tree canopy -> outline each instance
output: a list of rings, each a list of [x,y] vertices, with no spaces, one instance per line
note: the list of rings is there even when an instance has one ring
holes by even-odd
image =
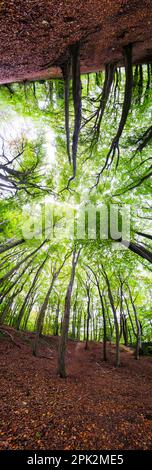
[[[0,232],[0,325],[10,325],[18,329],[28,329],[36,332],[32,351],[37,354],[40,334],[61,335],[59,369],[60,376],[65,376],[64,354],[67,334],[74,339],[85,340],[88,348],[88,340],[103,341],[103,356],[106,361],[106,341],[116,341],[116,365],[120,364],[119,343],[135,346],[135,354],[138,359],[142,341],[150,341],[152,328],[151,287],[152,239],[151,232],[151,182],[152,168],[151,164],[152,134],[151,122],[152,104],[152,65],[132,65],[132,51],[130,46],[124,49],[125,68],[108,65],[103,72],[80,76],[79,49],[78,44],[72,50],[66,64],[62,66],[63,80],[59,79],[5,85],[0,87],[0,114],[1,118],[0,151],[0,207],[1,211]],[[129,211],[128,220],[130,234],[122,230],[125,207]],[[94,224],[90,230],[88,211],[89,206],[94,207]],[[77,225],[81,228],[81,215],[83,215],[84,230],[78,235],[75,230]],[[106,237],[105,230],[104,210],[108,223]]]

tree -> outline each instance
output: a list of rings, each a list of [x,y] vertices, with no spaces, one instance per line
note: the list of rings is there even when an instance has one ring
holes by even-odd
[[[72,265],[70,278],[65,298],[64,316],[62,326],[61,336],[59,344],[58,363],[58,373],[62,379],[66,377],[65,362],[66,345],[69,326],[69,322],[71,303],[71,299],[74,281],[76,268],[80,254],[81,249],[78,250],[78,252],[74,249],[72,257]]]

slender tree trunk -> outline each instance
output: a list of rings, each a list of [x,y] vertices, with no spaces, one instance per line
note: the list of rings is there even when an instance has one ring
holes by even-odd
[[[86,317],[84,313],[84,342],[86,339]]]
[[[24,319],[24,323],[23,328],[25,330],[27,329],[27,325],[30,317],[31,311],[33,307],[35,299],[35,292],[34,292],[31,299],[30,303],[28,307],[28,311]]]
[[[97,115],[97,119],[95,124],[95,128],[97,135],[97,140],[98,140],[100,132],[101,124],[104,113],[108,99],[109,99],[110,92],[114,77],[115,65],[111,64],[107,64],[105,68],[105,79],[103,87],[102,98],[101,96],[100,106]]]
[[[52,278],[50,286],[47,293],[43,304],[40,310],[37,321],[36,327],[36,331],[35,338],[33,344],[33,355],[36,356],[37,356],[38,349],[38,345],[40,336],[43,326],[45,315],[49,300],[51,292],[53,288],[53,287],[56,277],[55,273]]]
[[[151,264],[152,262],[152,253],[148,250],[143,247],[143,246],[136,243],[130,242],[130,243],[125,240],[121,240],[122,245],[127,246],[129,250],[135,253],[144,259],[148,260]]]
[[[135,357],[138,361],[140,355],[141,343],[141,328],[137,313],[136,309],[131,292],[131,290],[128,284],[128,287],[130,298],[134,313],[135,317],[136,326],[137,330],[136,339],[137,337],[136,346],[135,353]]]
[[[16,323],[16,328],[19,329],[20,327],[21,322],[24,315],[25,309],[31,294],[34,288],[38,278],[44,266],[47,259],[48,259],[48,255],[47,255],[40,267],[38,269],[35,275],[32,283],[29,290],[26,295],[23,303],[20,310]]]
[[[121,339],[123,332],[123,310],[122,312],[123,306],[123,295],[122,286],[122,282],[120,279],[120,333],[119,338]]]
[[[104,297],[105,306],[108,320],[109,324],[110,332],[110,343],[111,345],[113,334],[113,330],[114,330],[111,320],[109,312],[109,308],[107,304],[106,297]]]
[[[59,330],[59,319],[60,305],[60,299],[58,299],[57,307],[56,309],[55,324],[55,336],[58,336]]]
[[[106,318],[106,314],[104,305],[103,298],[101,291],[99,282],[96,274],[95,271],[92,270],[92,268],[90,268],[95,277],[96,283],[98,289],[99,295],[100,300],[102,309],[103,323],[104,332],[103,339],[103,358],[105,362],[107,359],[107,331]]]
[[[118,149],[118,156],[116,165],[116,169],[118,167],[120,155],[119,148],[119,141],[124,129],[127,119],[131,104],[132,96],[133,77],[132,66],[132,45],[130,44],[124,48],[125,62],[125,72],[126,76],[125,91],[124,100],[121,117],[118,129],[116,134],[112,141],[109,152],[108,153],[105,164],[102,169],[100,173],[100,176],[109,163],[109,159],[111,155],[111,159],[110,166],[113,161],[115,156],[116,149],[117,151]]]
[[[15,247],[24,243],[25,241],[24,239],[20,239],[20,240],[9,242],[0,245],[0,253],[2,253]]]
[[[75,330],[76,324],[76,320],[77,304],[77,293],[76,295],[76,299],[74,303],[73,310],[72,326],[72,338],[75,339],[76,334]]]
[[[87,284],[86,288],[87,292],[87,326],[86,339],[85,350],[88,350],[89,333],[89,327],[91,315],[90,314],[90,288]]]
[[[73,287],[75,275],[76,267],[78,260],[80,252],[80,249],[77,255],[75,250],[74,249],[72,260],[72,266],[70,279],[65,299],[65,303],[64,316],[63,320],[62,327],[61,337],[59,342],[58,363],[58,373],[62,379],[66,377],[65,360],[66,346],[68,334],[69,324],[70,315],[71,301]]]
[[[65,127],[66,131],[67,147],[68,158],[70,165],[71,163],[71,159],[70,140],[70,134],[69,115],[69,107],[70,89],[70,78],[71,60],[71,56],[70,56],[66,63],[62,66],[62,70],[64,79],[65,89],[65,97],[64,102],[65,100]]]
[[[133,322],[129,308],[129,306],[126,298],[125,297],[125,301],[127,309],[128,315],[132,329],[134,335],[136,338],[136,333]]]
[[[114,305],[114,301],[111,289],[109,280],[107,275],[103,267],[103,270],[107,286],[108,290],[109,301],[110,301],[111,306],[114,317],[115,328],[116,338],[116,367],[119,367],[120,365],[120,353],[119,336],[119,328],[117,316],[116,310]]]
[[[74,125],[73,142],[72,147],[72,151],[73,171],[73,175],[75,178],[76,174],[76,160],[78,144],[79,135],[81,123],[82,101],[81,103],[82,87],[80,75],[80,46],[78,42],[77,44],[73,45],[71,49],[72,55],[72,68],[73,88],[73,92],[74,114],[75,118]]]
[[[128,346],[128,328],[127,319],[123,314],[123,334],[124,342],[125,346]]]
[[[0,305],[4,300],[5,298],[16,285],[18,285],[18,283],[21,279],[27,270],[31,265],[36,257],[36,255],[33,257],[32,258],[24,268],[17,278],[16,278],[14,282],[10,284],[10,286],[5,290],[2,291],[4,292],[1,292],[0,297]]]
[[[64,260],[60,267],[57,271],[54,270],[50,286],[47,293],[43,304],[40,310],[37,321],[36,326],[36,330],[35,339],[33,345],[33,355],[36,356],[37,356],[38,345],[39,341],[40,335],[42,331],[45,315],[48,305],[49,300],[54,284],[55,281],[59,275],[60,272],[64,265],[67,258],[67,256],[65,256]]]
[[[43,241],[38,247],[39,248],[37,248],[31,252],[24,258],[19,262],[8,272],[2,277],[0,279],[0,284],[2,283],[15,273],[20,267],[23,263],[27,261],[31,256],[37,253],[46,242],[47,240]]]
[[[98,280],[97,281],[97,286],[99,294],[102,310],[103,322],[103,360],[106,361],[107,361],[107,328],[106,319],[106,315],[103,299],[100,287]]]
[[[27,279],[31,274],[33,270],[33,267],[24,281],[18,289],[16,289],[8,300],[8,301],[5,306],[0,316],[0,324],[2,324],[4,323],[10,308],[14,301],[15,297],[21,293],[27,281]]]

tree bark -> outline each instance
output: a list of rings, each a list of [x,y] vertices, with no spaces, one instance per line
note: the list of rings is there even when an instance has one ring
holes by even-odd
[[[48,290],[43,304],[41,308],[37,319],[36,326],[36,330],[35,339],[33,343],[33,355],[37,357],[39,339],[42,331],[45,315],[49,300],[54,284],[54,283],[63,267],[68,256],[69,255],[66,255],[63,262],[57,271],[54,268],[54,270],[50,286]]]
[[[68,158],[70,165],[71,163],[71,159],[70,140],[70,134],[69,115],[69,107],[70,89],[70,78],[71,60],[71,56],[70,56],[65,64],[63,64],[62,68],[61,66],[64,79],[65,96],[64,100],[65,104],[65,127],[66,131],[67,149]]]
[[[52,278],[50,286],[48,290],[43,304],[40,310],[37,321],[36,327],[36,331],[35,338],[33,344],[33,355],[36,356],[37,356],[38,350],[38,345],[40,336],[43,326],[44,319],[50,296],[56,277],[57,277],[55,273]]]
[[[89,327],[91,315],[90,314],[90,288],[88,284],[86,285],[87,297],[87,323],[86,338],[85,350],[88,350],[89,333]]]
[[[9,242],[0,245],[0,254],[15,247],[24,243],[25,241],[24,239],[20,239],[20,240]]]
[[[28,260],[31,256],[37,253],[46,242],[48,240],[46,240],[42,242],[35,250],[31,252],[24,258],[19,262],[7,273],[2,277],[0,279],[0,284],[1,284],[11,276],[15,273],[14,272],[18,270],[22,264]]]
[[[137,337],[136,346],[135,353],[135,357],[138,361],[140,355],[141,343],[141,328],[137,313],[136,309],[131,292],[131,290],[128,284],[128,288],[131,302],[133,309],[133,313],[134,311],[136,326],[137,330],[136,339]]]
[[[69,324],[70,315],[71,301],[73,287],[75,275],[76,267],[78,260],[80,252],[80,249],[77,255],[75,250],[74,250],[72,258],[72,266],[70,279],[66,294],[65,301],[64,316],[62,326],[61,337],[59,342],[58,363],[58,373],[62,379],[66,377],[65,359],[66,347],[66,346],[68,334]]]
[[[108,290],[109,301],[110,301],[111,306],[114,317],[115,328],[116,338],[116,367],[119,367],[120,365],[120,353],[119,336],[119,327],[118,323],[116,310],[114,305],[114,301],[111,289],[109,280],[107,275],[103,267],[103,271],[107,286]]]
[[[33,281],[29,290],[26,295],[23,303],[20,310],[16,323],[16,328],[19,329],[20,327],[21,322],[24,315],[25,309],[30,296],[34,288],[38,278],[48,258],[48,254],[43,261],[43,262],[39,268],[38,269],[34,277]]]
[[[73,136],[72,151],[73,173],[73,177],[77,176],[76,175],[76,160],[78,144],[79,135],[81,123],[81,119],[82,105],[81,101],[82,87],[80,75],[80,46],[78,42],[77,44],[73,45],[71,49],[72,57],[72,70],[73,88],[73,92],[74,114],[74,129]]]

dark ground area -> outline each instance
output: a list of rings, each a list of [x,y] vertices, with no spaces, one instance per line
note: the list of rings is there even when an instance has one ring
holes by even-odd
[[[32,356],[32,334],[24,333],[16,333],[12,330],[17,342],[21,345],[21,349],[17,348],[8,337],[1,337],[0,344],[1,359],[0,368],[1,379],[0,392],[1,411],[0,416],[1,440],[0,449],[56,449],[83,450],[92,449],[96,450],[121,449],[152,449],[152,359],[143,357],[138,362],[134,359],[132,351],[127,348],[121,347],[121,366],[118,370],[114,367],[115,347],[108,345],[108,352],[109,360],[106,364],[101,361],[101,344],[90,343],[88,352],[84,350],[84,343],[69,341],[67,355],[68,377],[64,380],[56,376],[56,367],[58,339],[53,337],[49,339],[45,337],[41,342],[39,354],[47,357],[36,358]]]
[[[134,63],[152,61],[152,0],[69,0],[65,1],[49,0],[5,0],[1,0],[0,5],[0,83],[29,79],[47,78],[57,76],[61,73],[58,67],[65,57],[68,46],[81,39],[81,61],[82,71],[100,70],[105,63],[112,62],[123,63],[123,46],[129,43],[133,43],[133,57]]]

